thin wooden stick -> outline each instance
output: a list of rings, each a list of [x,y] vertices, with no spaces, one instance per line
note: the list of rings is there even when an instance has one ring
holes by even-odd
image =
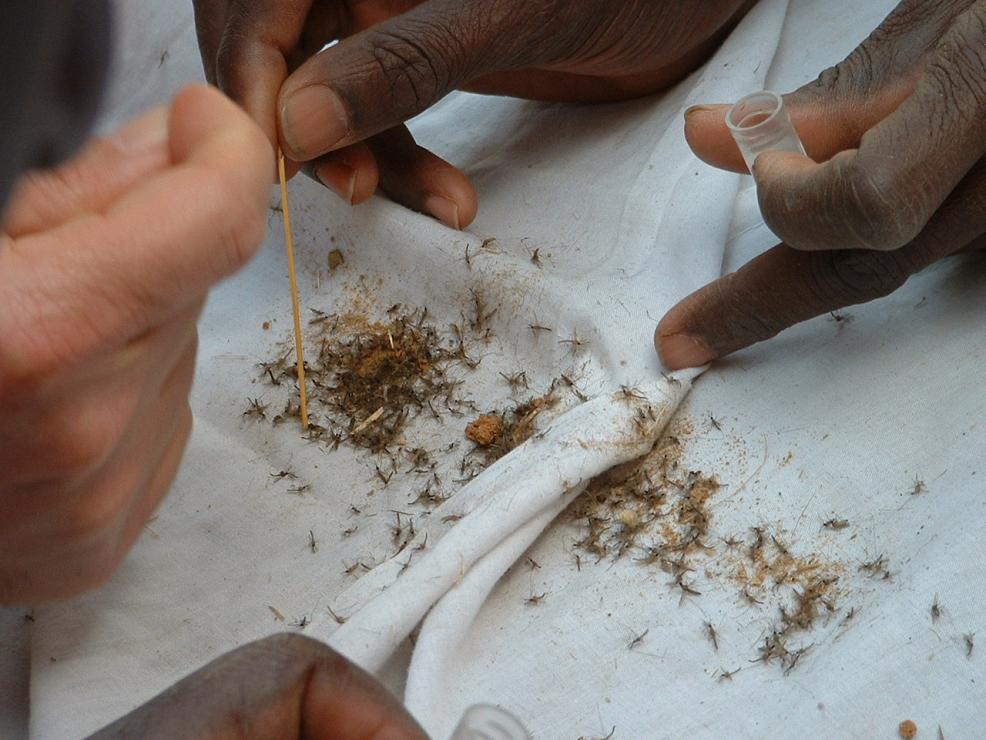
[[[289,197],[285,169],[285,159],[282,151],[278,147],[278,170],[281,192],[281,200],[290,283],[294,326],[297,370],[297,374],[300,392],[300,413],[302,425],[306,431],[309,427],[307,404],[307,393],[305,377],[300,304],[295,261],[293,235],[290,216]]]

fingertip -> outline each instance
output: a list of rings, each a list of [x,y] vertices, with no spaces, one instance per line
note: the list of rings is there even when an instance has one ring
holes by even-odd
[[[736,172],[746,173],[747,169],[737,146],[726,125],[726,115],[731,106],[722,104],[692,106],[685,111],[685,123],[684,130],[687,143],[697,157],[711,166]]]
[[[694,335],[685,333],[669,333],[665,327],[665,320],[662,320],[655,331],[654,340],[655,348],[661,361],[669,370],[674,371],[706,365],[718,356],[714,353],[702,339]]]
[[[357,205],[366,201],[375,193],[379,183],[379,170],[375,157],[366,144],[361,142],[330,153],[315,162],[313,169],[316,179],[350,205]]]
[[[450,165],[449,170],[442,179],[440,185],[441,193],[438,197],[451,203],[454,208],[455,214],[454,221],[447,220],[428,209],[434,215],[451,227],[460,230],[467,228],[474,220],[478,211],[478,197],[473,185],[463,173]]]
[[[340,96],[326,84],[315,83],[292,89],[285,89],[280,95],[277,106],[281,147],[289,157],[298,161],[308,161],[342,145],[351,133],[349,111]]]

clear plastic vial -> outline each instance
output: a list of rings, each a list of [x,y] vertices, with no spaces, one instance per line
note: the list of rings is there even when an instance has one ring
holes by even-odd
[[[767,91],[760,91],[749,95],[738,101],[726,114],[726,123],[751,173],[757,156],[766,151],[785,151],[806,154],[803,146],[780,95]]]
[[[492,705],[478,704],[469,708],[454,731],[450,740],[529,740],[530,736],[521,723],[512,715],[504,710]]]

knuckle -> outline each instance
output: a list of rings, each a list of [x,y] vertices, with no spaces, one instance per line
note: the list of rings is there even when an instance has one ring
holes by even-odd
[[[811,276],[813,287],[822,303],[834,305],[849,305],[866,302],[891,294],[904,284],[910,275],[910,270],[902,256],[895,252],[855,251],[836,251],[827,253],[818,253],[813,256]]]
[[[379,30],[370,34],[367,39],[374,71],[381,78],[394,105],[403,110],[420,110],[432,104],[446,92],[455,86],[456,60],[461,58],[459,43],[454,36],[437,25],[421,23],[417,24],[406,24],[399,30]]]
[[[131,492],[117,489],[98,488],[87,492],[80,498],[79,503],[62,521],[58,533],[59,540],[85,553],[85,557],[81,559],[80,564],[95,577],[111,567],[108,561],[114,549],[114,536],[121,518],[126,511],[131,499]]]
[[[121,393],[110,403],[105,403],[106,399],[52,409],[41,422],[41,428],[49,431],[43,441],[48,471],[65,479],[80,479],[90,475],[104,465],[123,440],[137,404],[133,394]]]
[[[743,345],[772,338],[790,325],[774,301],[762,291],[746,288],[738,272],[733,274],[717,283],[715,303],[721,306],[721,314],[726,320],[714,322],[713,349],[721,351],[732,351]]]
[[[944,105],[954,113],[961,116],[981,116],[986,108],[986,9],[980,6],[963,13],[954,23],[951,29],[942,37],[928,66],[929,76],[936,83]]]
[[[911,181],[906,183],[887,162],[857,156],[845,159],[837,183],[841,192],[848,195],[848,208],[841,208],[841,198],[833,198],[834,208],[833,219],[843,220],[852,238],[852,246],[881,251],[897,250],[917,236],[927,221],[926,206],[921,200],[921,189]]]

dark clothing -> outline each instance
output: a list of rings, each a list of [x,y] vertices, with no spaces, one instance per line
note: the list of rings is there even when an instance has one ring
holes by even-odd
[[[84,141],[98,108],[110,58],[110,10],[107,0],[0,0],[0,213],[6,203],[17,175],[27,170],[51,166],[65,159]]]

